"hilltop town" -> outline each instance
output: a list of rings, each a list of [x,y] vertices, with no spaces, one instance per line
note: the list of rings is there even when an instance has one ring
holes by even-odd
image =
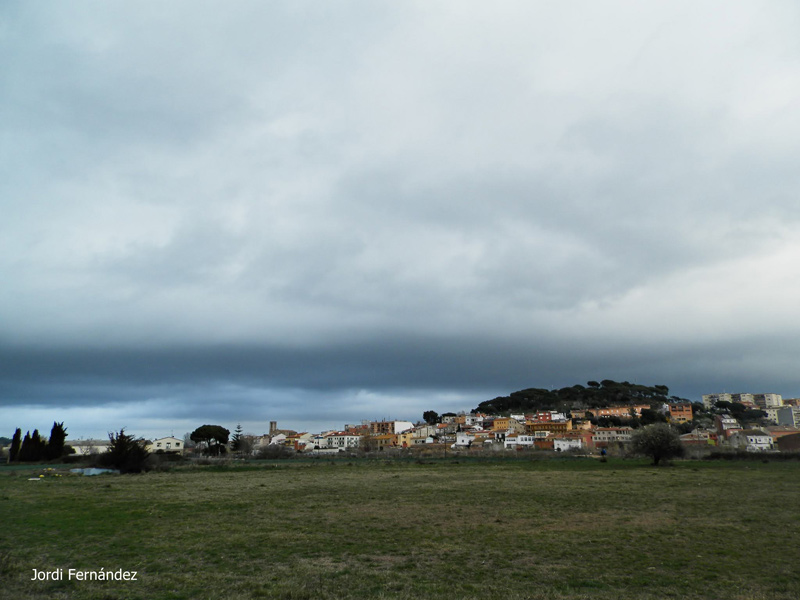
[[[260,436],[244,436],[247,451],[255,455],[269,447],[286,447],[301,453],[336,453],[355,450],[376,451],[435,449],[463,451],[488,450],[543,450],[584,453],[602,450],[624,450],[636,428],[658,422],[666,422],[679,431],[682,445],[693,449],[725,448],[753,452],[800,451],[800,399],[783,399],[779,394],[711,394],[703,396],[702,403],[675,401],[659,404],[622,404],[590,409],[573,409],[567,412],[548,410],[500,415],[477,412],[446,413],[442,415],[426,411],[427,421],[415,423],[397,420],[366,421],[357,425],[345,425],[342,430],[316,433],[279,430],[273,421],[268,433]]]
[[[260,434],[245,433],[239,425],[232,434],[225,427],[205,425],[181,438],[170,436],[144,441],[150,454],[223,454],[241,457],[279,458],[294,455],[318,455],[360,452],[473,452],[546,451],[582,454],[626,451],[636,429],[655,423],[667,423],[677,433],[684,448],[699,454],[716,449],[751,452],[792,452],[800,450],[800,398],[785,399],[775,393],[716,393],[702,396],[702,402],[695,402],[669,395],[667,386],[645,386],[607,381],[557,390],[528,389],[484,402],[474,411],[439,414],[433,410],[425,411],[420,422],[384,419],[344,425],[341,429],[318,432],[301,432],[278,428],[277,421],[270,421],[268,430]],[[110,440],[69,440],[65,452],[83,456],[104,453],[109,447]],[[13,451],[10,445],[6,450],[17,460],[25,460],[26,452]],[[33,444],[27,434],[21,449]]]

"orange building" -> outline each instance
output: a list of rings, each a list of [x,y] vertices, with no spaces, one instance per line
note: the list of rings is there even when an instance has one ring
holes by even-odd
[[[672,403],[668,404],[670,421],[676,423],[681,423],[693,420],[693,416],[692,405],[687,402],[683,403]]]

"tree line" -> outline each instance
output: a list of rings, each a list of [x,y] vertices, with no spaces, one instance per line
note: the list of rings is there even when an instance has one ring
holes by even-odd
[[[35,462],[45,460],[54,460],[75,452],[73,448],[65,443],[67,432],[63,422],[54,422],[48,439],[43,438],[36,428],[32,434],[28,430],[23,438],[20,427],[16,429],[12,439],[9,454],[9,462]]]
[[[660,404],[679,401],[690,402],[685,399],[669,395],[669,388],[665,385],[646,386],[625,381],[621,382],[606,379],[601,381],[590,381],[584,386],[580,384],[553,390],[530,388],[482,402],[472,411],[493,414],[506,414],[512,412],[530,412],[552,410],[567,412],[573,409],[603,408],[615,405],[634,404]]]

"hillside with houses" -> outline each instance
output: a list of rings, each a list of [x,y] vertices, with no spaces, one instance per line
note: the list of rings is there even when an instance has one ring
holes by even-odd
[[[348,453],[441,451],[469,452],[551,451],[590,454],[603,452],[624,453],[638,428],[657,423],[666,423],[677,433],[684,448],[698,454],[716,449],[749,452],[800,452],[800,398],[785,399],[779,394],[721,393],[704,395],[699,403],[669,395],[667,386],[646,386],[604,380],[557,390],[527,389],[484,402],[470,412],[439,414],[432,410],[426,411],[419,422],[400,420],[363,421],[357,424],[345,424],[341,429],[316,432],[301,432],[279,428],[276,421],[270,422],[268,430],[261,434],[247,434],[239,426],[229,438],[229,430],[215,426],[222,433],[213,444],[216,455],[225,454],[241,457],[281,458],[296,455],[318,455]],[[172,436],[143,441],[151,454],[201,455],[210,453],[211,443],[187,433],[182,439]],[[69,440],[67,452],[81,456],[100,454],[108,450],[109,440]],[[6,449],[7,457],[16,456],[10,444]]]
[[[269,434],[251,437],[251,452],[257,454],[261,447],[278,445],[302,453],[335,453],[359,449],[363,451],[409,451],[431,449],[462,451],[493,451],[546,450],[558,452],[590,453],[608,450],[624,451],[639,427],[661,422],[667,423],[680,435],[681,443],[688,449],[727,449],[751,452],[798,451],[800,447],[800,399],[784,399],[778,394],[708,394],[696,402],[670,395],[667,386],[645,386],[607,380],[558,390],[528,389],[482,403],[472,412],[438,414],[434,411],[425,411],[423,422],[397,421],[365,421],[357,425],[345,425],[342,430],[313,433],[271,429]]]

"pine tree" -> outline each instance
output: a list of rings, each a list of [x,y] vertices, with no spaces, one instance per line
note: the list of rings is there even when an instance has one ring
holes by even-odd
[[[13,462],[17,460],[19,454],[21,442],[21,432],[20,428],[17,428],[13,436],[9,454],[9,462]]]
[[[231,450],[234,452],[240,452],[242,449],[242,436],[243,430],[241,424],[238,424],[231,439]]]

